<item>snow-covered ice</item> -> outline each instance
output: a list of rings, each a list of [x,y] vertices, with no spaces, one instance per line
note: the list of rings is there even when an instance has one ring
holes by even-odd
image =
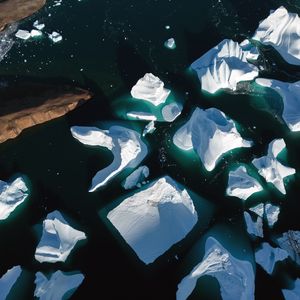
[[[257,216],[256,221],[253,221],[252,217],[251,216],[248,212],[244,212],[244,218],[246,223],[247,231],[250,235],[258,237],[263,237],[263,220],[261,217]]]
[[[300,280],[299,278],[295,280],[294,284],[294,288],[292,289],[283,289],[282,291],[285,298],[285,300],[300,300]]]
[[[278,206],[273,205],[269,203],[265,205],[265,213],[269,227],[273,227],[276,222],[278,221],[278,217],[280,212],[280,207]]]
[[[0,279],[0,299],[6,299],[7,295],[10,293],[11,289],[21,274],[22,270],[20,266],[15,266],[7,271]]]
[[[131,189],[137,186],[137,184],[138,184],[144,181],[149,175],[149,168],[146,166],[141,166],[138,168],[129,175],[126,179],[123,184],[124,189],[129,190],[127,189]]]
[[[43,35],[42,31],[34,29],[32,29],[30,33],[31,37],[38,37]]]
[[[104,147],[111,151],[114,157],[113,162],[108,166],[100,171],[93,177],[91,186],[89,191],[92,192],[108,183],[113,178],[126,168],[134,168],[139,165],[148,153],[147,146],[142,142],[140,134],[133,130],[120,126],[113,126],[108,129],[110,130],[102,130],[96,127],[81,127],[75,126],[71,128],[71,132],[74,138],[86,145],[93,146],[99,146]]]
[[[163,107],[162,110],[162,115],[165,121],[170,122],[172,122],[181,114],[183,106],[175,102],[172,103],[168,104]]]
[[[272,183],[282,194],[286,194],[284,183],[284,178],[291,175],[295,174],[295,169],[293,168],[287,167],[281,164],[277,159],[277,157],[282,150],[286,147],[285,143],[283,139],[275,139],[269,144],[267,156],[264,156],[260,158],[252,160],[253,165],[257,168],[260,175],[265,178],[266,181]]]
[[[16,33],[15,36],[20,39],[26,40],[30,38],[31,36],[30,32],[26,30],[19,29]]]
[[[131,94],[133,98],[139,99],[147,101],[151,103],[155,106],[157,106],[165,102],[171,91],[165,88],[164,87],[164,83],[157,77],[151,73],[146,73],[133,87],[131,90]]]
[[[154,121],[150,121],[144,128],[142,135],[143,137],[147,135],[148,134],[149,134],[153,133],[156,129]]]
[[[223,247],[216,239],[209,237],[206,242],[205,247],[205,255],[203,259],[192,271],[189,275],[188,275],[179,283],[176,295],[176,300],[186,300],[196,287],[197,281],[200,277],[207,275],[211,276],[217,279],[220,285],[220,291],[223,300],[231,300],[235,299],[244,300],[249,300],[254,299],[254,273],[253,268],[250,262],[245,260],[240,260],[236,258]]]
[[[131,247],[142,261],[147,264],[151,263],[168,250],[172,246],[184,238],[192,229],[197,222],[198,216],[191,198],[186,189],[182,189],[171,177],[165,176],[153,182],[145,189],[141,190],[125,199],[121,204],[109,212],[107,217],[124,239]]]
[[[261,203],[257,205],[248,209],[253,212],[254,212],[254,213],[262,218],[264,214],[264,205],[265,204]]]
[[[60,262],[60,261],[64,262],[78,241],[86,239],[86,235],[82,232],[71,227],[66,221],[63,217],[59,211],[54,211],[49,213],[46,218],[43,222],[43,231],[41,239],[36,249],[35,255],[35,259],[40,262],[47,262],[51,263]]]
[[[35,22],[34,20],[33,27],[40,31],[44,29],[45,28],[45,24],[39,22],[39,20],[36,20]]]
[[[131,111],[126,114],[127,116],[128,117],[139,120],[152,121],[156,121],[157,119],[158,118],[154,115],[150,113],[145,112]]]
[[[204,166],[208,171],[212,171],[215,167],[217,163],[225,153],[236,148],[245,147],[252,147],[252,142],[243,139],[239,133],[233,120],[229,119],[223,112],[215,108],[211,108],[204,110],[196,108],[189,121],[184,124],[175,134],[173,138],[173,141],[176,146],[183,150],[189,150],[194,149],[199,156]]]
[[[58,43],[59,42],[63,40],[61,39],[63,39],[61,34],[57,32],[53,31],[50,35],[49,33],[48,36],[54,43]]]

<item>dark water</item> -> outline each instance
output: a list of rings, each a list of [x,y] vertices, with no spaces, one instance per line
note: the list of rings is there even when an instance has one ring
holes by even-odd
[[[243,94],[230,94],[223,92],[210,96],[200,91],[200,83],[187,67],[197,58],[226,37],[239,41],[252,35],[261,19],[265,18],[271,9],[284,5],[292,12],[300,13],[300,1],[256,1],[252,0],[170,1],[108,1],[96,0],[70,1],[64,0],[60,7],[51,8],[52,1],[38,13],[20,24],[21,29],[30,29],[33,21],[38,19],[46,24],[46,31],[55,30],[63,34],[63,43],[53,44],[46,38],[26,42],[17,41],[6,59],[0,63],[0,78],[13,85],[14,80],[29,80],[51,82],[67,82],[91,89],[96,94],[90,102],[64,117],[24,131],[18,138],[0,145],[0,178],[5,181],[17,174],[26,174],[31,182],[31,196],[9,219],[0,223],[0,276],[14,265],[22,265],[28,272],[28,285],[12,294],[12,299],[32,299],[34,289],[33,274],[38,271],[50,272],[59,269],[66,271],[80,270],[86,278],[71,299],[174,299],[178,284],[184,276],[202,257],[192,258],[203,232],[196,229],[179,247],[163,256],[154,264],[146,266],[111,232],[105,221],[98,213],[125,194],[120,185],[127,173],[122,174],[104,189],[93,193],[87,193],[93,175],[112,161],[112,155],[106,150],[85,147],[72,138],[69,128],[73,125],[92,125],[107,126],[107,122],[119,122],[140,132],[146,123],[121,120],[130,89],[144,73],[151,72],[160,77],[165,83],[185,105],[182,115],[172,124],[158,124],[156,133],[146,137],[150,152],[144,162],[150,169],[150,180],[167,174],[208,200],[216,209],[209,226],[226,223],[236,233],[231,236],[224,230],[224,234],[238,256],[242,249],[247,248],[247,255],[251,258],[251,248],[257,245],[248,239],[242,219],[243,209],[261,201],[270,201],[281,206],[281,215],[272,233],[280,233],[289,229],[300,230],[299,209],[300,180],[298,174],[289,182],[287,195],[283,197],[269,185],[264,184],[265,191],[244,204],[237,199],[224,196],[229,171],[236,162],[248,163],[254,158],[265,154],[269,142],[275,138],[284,138],[287,148],[286,162],[298,171],[300,167],[300,134],[290,132],[282,122],[274,117],[280,110],[280,98],[273,93],[260,90],[253,85],[247,85]],[[198,158],[191,153],[184,153],[172,145],[172,137],[177,128],[187,120],[196,104],[202,108],[217,107],[241,124],[241,133],[246,138],[253,139],[255,146],[228,154],[211,173],[205,172]],[[34,229],[34,225],[42,222],[46,215],[54,209],[58,209],[73,220],[76,225],[87,234],[88,239],[73,251],[65,264],[39,264],[34,259],[34,254],[39,238]],[[280,289],[285,287],[285,277],[295,278],[300,276],[300,271],[289,261],[280,266],[274,277],[270,277],[258,265],[256,272],[256,299],[283,299]],[[277,66],[267,70],[263,76],[295,81],[300,79],[300,69],[288,66],[270,49],[264,49],[265,56]],[[203,278],[191,298],[196,299],[218,299],[217,283]],[[175,38],[177,47],[173,52],[162,45],[170,36]],[[270,104],[270,99],[278,98],[277,105]],[[212,286],[212,294],[207,291],[203,286]],[[222,235],[222,226],[218,225],[216,231]],[[174,257],[174,252],[179,256],[178,261]],[[272,235],[267,232],[266,240]],[[162,162],[162,155],[168,159]]]

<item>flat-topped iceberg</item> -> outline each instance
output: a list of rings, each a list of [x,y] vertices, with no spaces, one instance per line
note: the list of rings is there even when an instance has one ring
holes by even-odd
[[[263,189],[259,182],[248,174],[245,166],[239,166],[236,170],[232,171],[229,172],[229,176],[228,185],[226,192],[227,195],[237,197],[243,200],[245,200],[249,198],[252,194],[262,191]]]
[[[275,11],[271,11],[269,16],[265,20],[261,21],[252,39],[256,40],[265,45],[270,45],[277,50],[284,60],[290,64],[296,65],[300,65],[300,35],[299,30],[300,24],[300,20],[298,15],[294,13],[290,13],[282,6]]]
[[[271,229],[278,220],[278,218],[280,211],[280,207],[273,205],[269,203],[265,205],[265,213],[266,217],[269,227],[271,227]]]
[[[282,117],[285,122],[291,131],[300,131],[300,101],[299,97],[300,91],[300,81],[292,83],[284,82],[278,80],[258,78],[254,81],[258,84],[264,87],[272,88],[274,90],[282,97],[283,103],[283,108]]]
[[[178,130],[173,137],[173,141],[176,146],[183,150],[187,150],[194,149],[199,156],[205,168],[209,171],[211,171],[215,168],[216,164],[225,153],[236,148],[245,147],[251,147],[252,142],[243,139],[239,133],[233,120],[227,118],[223,112],[215,108],[211,108],[204,110],[196,108],[189,121]]]
[[[168,250],[172,246],[184,238],[192,229],[198,220],[198,216],[191,198],[186,189],[181,189],[177,183],[169,176],[165,176],[153,182],[146,188],[125,199],[121,204],[109,212],[107,216],[109,220],[135,252],[140,259],[146,264],[151,263]]]
[[[146,124],[142,133],[143,138],[144,137],[148,134],[149,134],[153,133],[156,129],[154,121],[150,121],[147,125]]]
[[[249,210],[253,212],[257,215],[262,218],[264,214],[264,204],[262,203],[259,204],[253,207],[249,208]]]
[[[131,94],[133,98],[139,99],[147,101],[151,103],[155,106],[157,106],[165,102],[168,96],[169,96],[170,90],[164,88],[164,83],[157,77],[151,73],[146,73],[133,87],[131,90]]]
[[[146,166],[141,166],[138,168],[127,177],[123,184],[124,189],[129,190],[127,189],[131,189],[135,187],[146,179],[149,175],[149,168]]]
[[[63,217],[60,212],[54,211],[48,214],[46,218],[43,222],[43,230],[41,239],[36,249],[35,254],[35,259],[40,262],[47,262],[51,263],[60,262],[64,262],[78,241],[86,239],[86,235],[82,232],[71,227],[66,221]]]
[[[120,126],[113,126],[108,129],[110,130],[102,130],[96,127],[82,127],[75,126],[71,128],[72,136],[85,145],[105,147],[111,151],[114,157],[113,162],[108,166],[100,171],[93,177],[91,186],[89,190],[91,192],[105,185],[114,177],[126,168],[134,168],[139,165],[148,153],[147,146],[142,141],[139,133],[133,130]]]
[[[175,102],[165,105],[162,109],[162,115],[165,121],[169,122],[173,122],[181,113],[183,108],[182,105],[179,104]]]
[[[220,89],[229,89],[235,91],[237,87],[238,82],[245,81],[250,81],[258,76],[258,68],[248,62],[247,58],[254,58],[247,50],[243,50],[238,43],[228,39],[225,39],[194,62],[191,66],[192,69],[196,71],[201,82],[201,89],[213,94]]]
[[[59,270],[49,276],[45,276],[43,273],[39,272],[36,273],[35,283],[36,287],[35,289],[34,296],[41,300],[69,299],[84,279],[84,276],[80,273],[68,272],[64,273]]]
[[[240,260],[236,258],[223,247],[218,241],[211,237],[209,237],[206,242],[205,247],[205,255],[201,263],[196,266],[188,276],[187,276],[179,283],[176,295],[176,300],[186,300],[196,287],[197,281],[200,277],[207,275],[211,276],[217,279],[219,283],[221,295],[223,300],[234,300],[232,299],[249,300],[254,299],[254,273],[252,265],[249,261]]]
[[[13,286],[14,285],[21,274],[22,270],[20,266],[15,266],[6,272],[0,279],[0,299],[6,299],[6,298],[10,292]]]
[[[135,111],[131,111],[126,114],[127,116],[127,117],[139,120],[152,121],[156,121],[157,119],[158,118],[154,115],[150,113],[144,112]]]
[[[299,278],[295,280],[294,284],[294,288],[292,289],[283,289],[282,292],[285,298],[285,300],[300,300],[300,280]]]
[[[11,183],[7,183],[1,180],[0,181],[0,220],[3,220],[7,218],[15,209],[18,206],[28,197],[28,189],[24,181],[21,177],[20,177],[16,179]]]
[[[284,178],[291,175],[295,174],[295,169],[293,168],[287,167],[281,164],[277,159],[277,157],[281,151],[285,149],[285,143],[283,139],[275,139],[269,144],[267,156],[264,156],[260,158],[252,160],[253,165],[257,168],[260,175],[265,178],[266,181],[272,183],[282,194],[286,194],[284,183]]]
[[[262,218],[258,216],[255,222],[252,218],[251,216],[248,212],[244,212],[244,218],[246,223],[247,231],[250,235],[258,237],[263,237],[263,220]]]
[[[261,248],[256,251],[255,254],[255,259],[258,264],[269,274],[272,274],[276,263],[279,261],[283,261],[284,260],[288,257],[288,253],[284,250],[279,248],[275,248],[264,242],[263,244],[262,242]]]

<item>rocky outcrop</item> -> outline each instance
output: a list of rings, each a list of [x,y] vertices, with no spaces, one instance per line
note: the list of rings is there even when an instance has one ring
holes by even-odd
[[[22,83],[0,89],[0,143],[16,137],[25,129],[62,116],[71,111],[91,98],[91,92],[78,88],[67,86],[63,86],[39,84],[28,84]]]
[[[10,24],[25,18],[31,15],[37,11],[45,5],[46,1],[47,0],[3,0],[5,1],[0,1],[0,32],[4,29],[6,25]]]

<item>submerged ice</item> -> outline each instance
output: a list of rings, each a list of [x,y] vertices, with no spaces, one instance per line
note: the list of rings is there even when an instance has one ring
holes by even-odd
[[[146,166],[141,166],[138,168],[127,177],[123,184],[124,189],[129,190],[127,189],[131,189],[135,187],[146,179],[149,175],[149,168]]]

